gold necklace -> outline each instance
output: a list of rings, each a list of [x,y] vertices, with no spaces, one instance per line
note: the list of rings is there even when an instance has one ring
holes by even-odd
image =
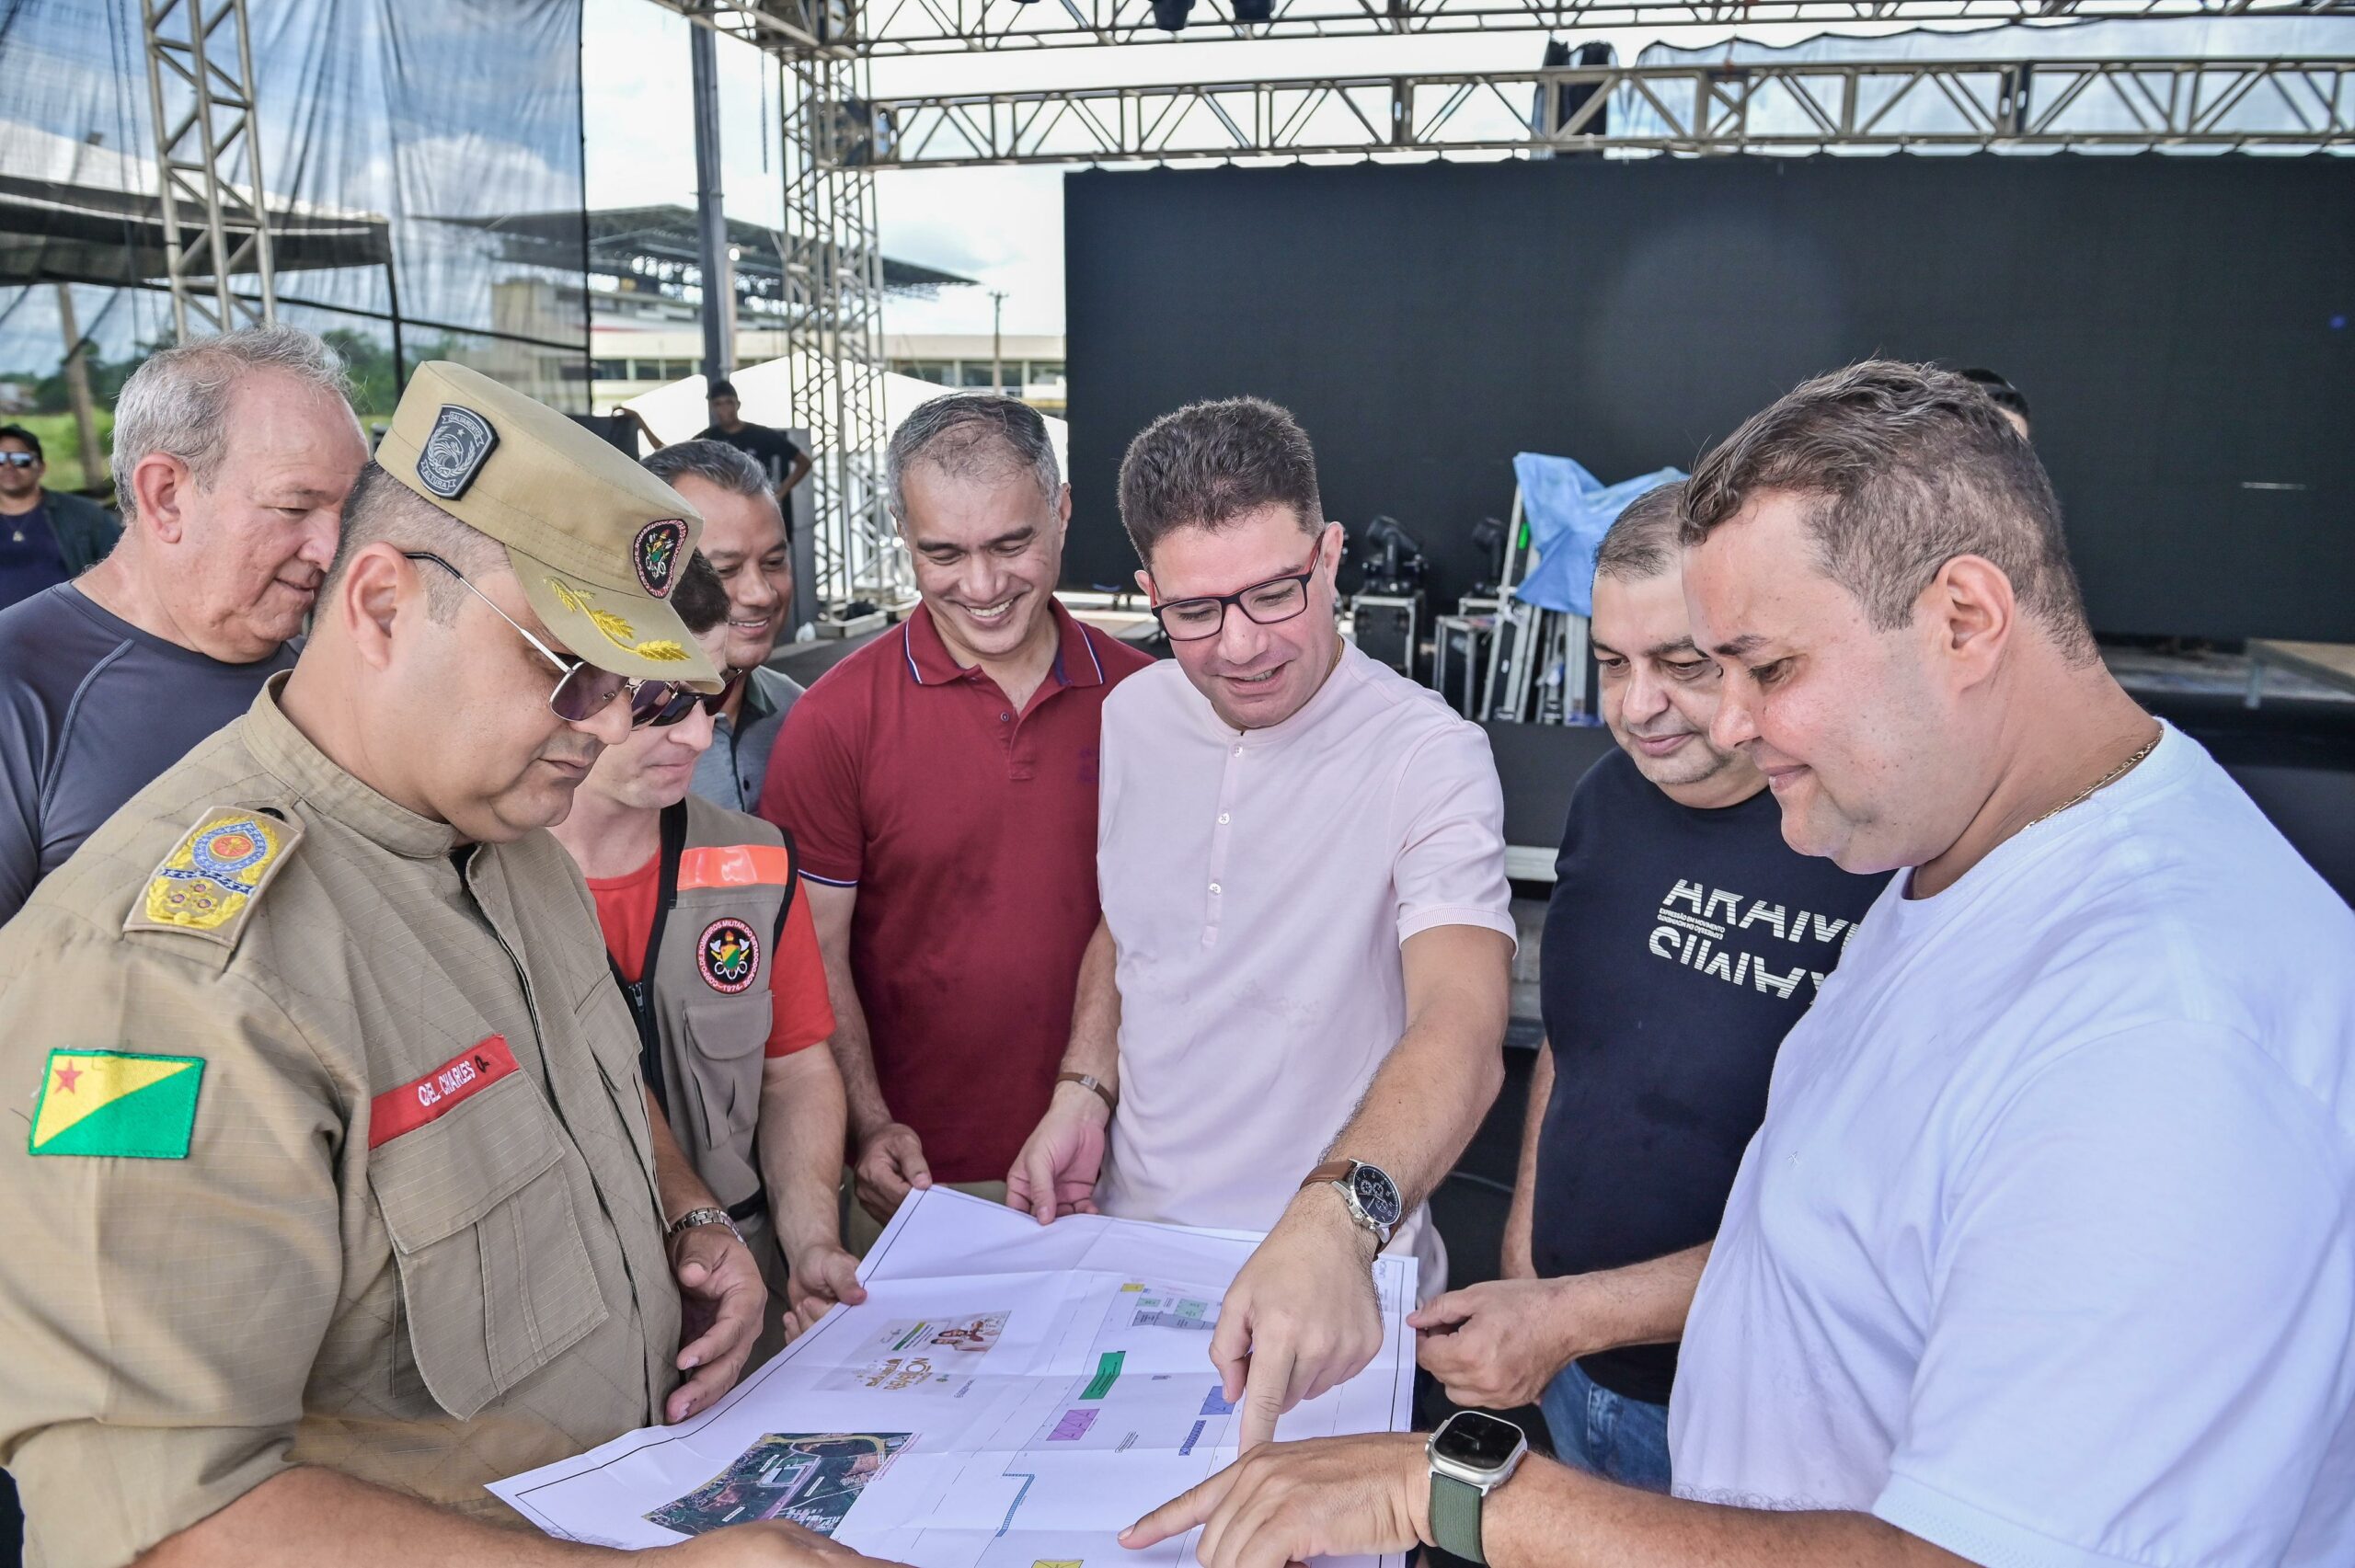
[[[2033,818],[2021,829],[2023,832],[2084,802],[2103,789],[2119,781],[2141,763],[2154,750],[2165,732],[2163,726],[2157,734],[2115,769],[2073,797]]]

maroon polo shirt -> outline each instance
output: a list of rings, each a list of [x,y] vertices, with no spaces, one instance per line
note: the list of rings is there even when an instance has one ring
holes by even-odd
[[[983,671],[957,665],[926,609],[842,661],[797,699],[773,749],[758,814],[792,833],[805,877],[857,889],[850,956],[883,1095],[893,1116],[917,1131],[936,1181],[1002,1181],[1047,1104],[1068,1036],[1079,961],[1099,918],[1095,864],[1101,702],[1116,682],[1152,662],[1146,655],[1076,621],[1058,603],[1051,607],[1061,638],[1053,670],[1019,712]]]

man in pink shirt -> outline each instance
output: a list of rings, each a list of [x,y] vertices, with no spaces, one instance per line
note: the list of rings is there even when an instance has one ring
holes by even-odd
[[[1062,1082],[1009,1174],[1009,1200],[1046,1220],[1075,1210],[1270,1232],[1228,1294],[1209,1349],[1229,1399],[1243,1400],[1243,1447],[1269,1438],[1279,1414],[1362,1369],[1381,1345],[1370,1261],[1393,1240],[1420,1260],[1425,1295],[1444,1288],[1445,1255],[1423,1203],[1471,1137],[1499,1086],[1513,932],[1503,860],[1501,795],[1485,735],[1422,689],[1343,643],[1335,624],[1341,528],[1325,521],[1308,438],[1284,409],[1250,398],[1193,405],[1154,423],[1130,446],[1120,478],[1122,519],[1145,567],[1138,575],[1177,657],[1131,678],[1104,703],[1097,868],[1103,919],[1084,959]]]

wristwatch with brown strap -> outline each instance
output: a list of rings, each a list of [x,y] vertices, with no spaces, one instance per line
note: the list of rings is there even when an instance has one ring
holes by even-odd
[[[1378,1166],[1351,1159],[1335,1159],[1314,1168],[1302,1182],[1302,1190],[1321,1183],[1337,1186],[1353,1220],[1377,1237],[1378,1246],[1386,1246],[1404,1215],[1402,1196],[1394,1180]]]

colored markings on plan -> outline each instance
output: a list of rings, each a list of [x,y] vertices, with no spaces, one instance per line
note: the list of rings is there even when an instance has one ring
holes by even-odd
[[[1224,1399],[1222,1387],[1213,1386],[1206,1395],[1200,1409],[1200,1414],[1206,1417],[1229,1415],[1235,1410],[1235,1404]]]
[[[1080,1397],[1085,1401],[1100,1401],[1107,1396],[1120,1374],[1125,1359],[1125,1351],[1106,1352],[1100,1356],[1097,1371]]]
[[[1180,1445],[1178,1450],[1179,1455],[1184,1456],[1191,1453],[1205,1431],[1206,1421],[1198,1420],[1193,1423],[1189,1433]]]
[[[1066,1412],[1048,1436],[1048,1441],[1075,1441],[1086,1434],[1096,1422],[1101,1413],[1097,1410],[1074,1410]]]
[[[931,1324],[927,1322],[919,1322],[912,1326],[904,1336],[890,1346],[891,1351],[896,1352],[903,1350],[930,1330]]]

